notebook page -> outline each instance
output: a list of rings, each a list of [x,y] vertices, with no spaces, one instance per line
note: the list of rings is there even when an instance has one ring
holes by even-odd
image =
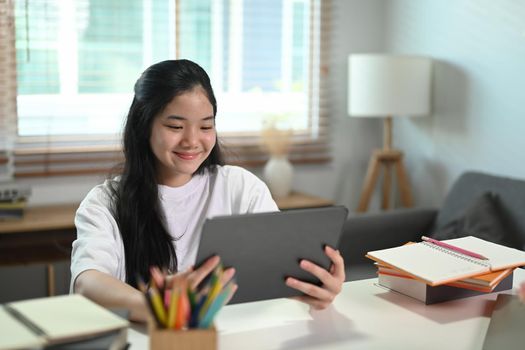
[[[44,344],[43,339],[37,336],[8,312],[6,311],[4,307],[0,306],[0,349],[6,349],[37,348]]]
[[[498,270],[510,267],[515,267],[525,265],[525,252],[517,249],[511,248],[494,243],[472,236],[458,238],[443,241],[445,242],[458,247],[483,255],[489,259],[492,271]]]
[[[469,260],[463,259],[422,243],[417,243],[398,247],[369,252],[367,255],[376,260],[384,262],[408,273],[426,282],[431,285],[436,285],[480,274],[484,272],[489,272],[489,268],[485,266],[475,263]]]
[[[9,305],[21,313],[45,332],[51,342],[62,340],[79,339],[88,335],[94,335],[121,328],[128,327],[128,321],[120,317],[78,294],[46,298],[35,299],[11,303]]]

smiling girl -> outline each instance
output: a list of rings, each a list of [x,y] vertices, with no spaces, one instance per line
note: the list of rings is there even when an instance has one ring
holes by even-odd
[[[137,275],[146,280],[151,266],[158,266],[167,270],[170,275],[188,280],[191,286],[195,286],[219,264],[219,257],[212,257],[197,269],[193,269],[204,219],[215,216],[274,211],[278,210],[266,185],[253,174],[239,167],[223,165],[220,147],[215,127],[217,105],[208,75],[199,65],[187,60],[167,60],[147,68],[135,84],[134,97],[128,114],[123,137],[124,167],[121,176],[108,180],[91,190],[81,204],[76,215],[77,238],[73,243],[71,270],[71,290],[82,294],[104,306],[130,309],[130,319],[141,321],[146,319],[147,309],[143,295],[137,289]],[[323,284],[317,286],[289,277],[286,284],[301,291],[306,295],[297,298],[316,308],[325,308],[340,291],[344,276],[344,264],[339,252],[327,246],[326,253],[333,262],[330,272],[307,261],[301,261],[301,267],[319,278]],[[223,275],[225,281],[231,279],[236,271],[230,267]]]

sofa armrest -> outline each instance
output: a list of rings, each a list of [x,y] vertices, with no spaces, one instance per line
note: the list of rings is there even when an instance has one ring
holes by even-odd
[[[426,234],[432,226],[437,214],[437,209],[412,209],[400,209],[382,213],[364,214],[356,214],[349,217],[345,223],[338,247],[345,261],[345,265],[360,264],[370,260],[365,258],[365,254],[369,251],[387,248],[401,245],[409,241],[419,240],[421,235]]]

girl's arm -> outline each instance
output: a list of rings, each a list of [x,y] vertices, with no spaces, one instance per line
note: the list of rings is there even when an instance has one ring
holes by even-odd
[[[144,295],[140,291],[112,276],[103,272],[95,270],[86,270],[78,275],[75,281],[74,287],[74,291],[81,294],[104,307],[109,308],[123,308],[130,311],[129,319],[133,321],[145,322],[147,320],[148,312]]]

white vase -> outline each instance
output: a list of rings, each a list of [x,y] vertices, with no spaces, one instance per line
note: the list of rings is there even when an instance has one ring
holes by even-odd
[[[289,193],[290,195],[293,175],[293,169],[292,165],[284,155],[272,155],[264,167],[263,173],[264,179],[271,192],[273,197],[286,197]]]

